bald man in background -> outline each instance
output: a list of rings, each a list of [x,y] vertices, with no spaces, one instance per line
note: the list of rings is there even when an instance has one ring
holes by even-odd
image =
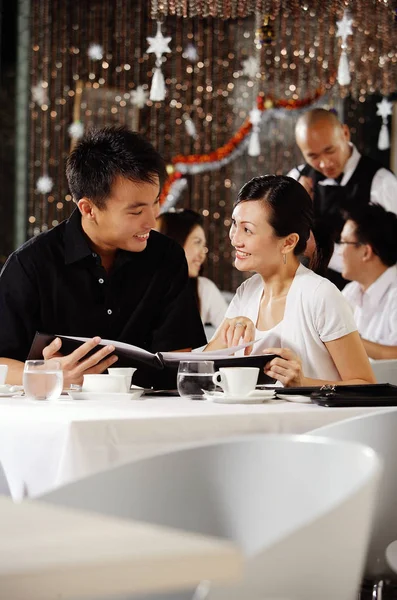
[[[397,178],[378,162],[366,156],[362,156],[351,142],[348,126],[340,122],[334,113],[318,108],[306,112],[298,119],[295,130],[296,142],[300,149],[306,163],[290,171],[288,175],[299,181],[311,195],[314,205],[316,230],[322,235],[330,236],[334,242],[338,241],[345,220],[343,216],[344,211],[350,212],[371,202],[377,202],[387,210],[397,214]],[[342,289],[346,282],[341,276],[342,262],[336,247],[326,276]]]

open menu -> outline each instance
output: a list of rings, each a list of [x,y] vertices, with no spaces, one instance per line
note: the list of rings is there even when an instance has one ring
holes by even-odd
[[[192,360],[202,361],[213,360],[216,368],[232,366],[249,367],[255,366],[261,368],[276,355],[264,354],[241,356],[234,356],[235,352],[251,345],[253,342],[226,349],[209,352],[196,351],[188,352],[162,352],[152,353],[133,345],[118,341],[102,339],[101,344],[96,347],[93,352],[96,352],[99,348],[110,344],[115,347],[115,353],[119,359],[120,366],[138,367],[142,365],[156,369],[177,369],[181,361]],[[68,354],[72,352],[82,344],[92,338],[48,334],[36,332],[28,357],[29,361],[43,359],[42,350],[58,336],[62,341],[62,354]]]

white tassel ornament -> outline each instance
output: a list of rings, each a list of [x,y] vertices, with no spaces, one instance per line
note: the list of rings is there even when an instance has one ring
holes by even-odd
[[[341,46],[342,51],[341,54],[338,69],[337,78],[339,85],[344,86],[349,85],[351,81],[348,59],[346,51],[347,46],[346,43],[347,37],[353,33],[352,28],[353,20],[349,18],[345,12],[342,19],[336,23],[337,25],[337,31],[336,36],[341,38],[342,41]]]
[[[250,111],[249,116],[250,120],[252,124],[252,131],[249,142],[248,149],[248,156],[255,157],[259,156],[261,152],[260,147],[260,141],[259,137],[260,129],[260,124],[262,116],[261,112],[256,106]]]
[[[350,85],[351,80],[347,55],[345,49],[343,49],[341,55],[338,68],[337,78],[339,85],[343,86]]]
[[[256,157],[260,155],[260,150],[259,131],[259,127],[253,127],[253,129],[250,137],[248,149],[248,155],[252,157]]]
[[[377,103],[377,116],[382,116],[382,124],[379,135],[378,142],[378,150],[387,150],[390,146],[390,140],[388,128],[388,118],[392,113],[392,103],[384,97],[381,102]]]
[[[165,98],[165,94],[166,90],[164,77],[160,67],[158,66],[154,67],[151,89],[149,98],[153,101],[163,101]]]
[[[385,150],[389,148],[390,148],[390,140],[387,122],[383,122],[383,123],[380,130],[378,141],[378,149],[381,150]]]

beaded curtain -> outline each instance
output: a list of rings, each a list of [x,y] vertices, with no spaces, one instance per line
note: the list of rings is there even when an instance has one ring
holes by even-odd
[[[243,277],[233,267],[228,232],[233,203],[241,185],[253,176],[266,173],[284,173],[301,161],[292,133],[300,108],[309,104],[342,110],[341,98],[350,93],[357,103],[364,102],[367,94],[379,91],[386,96],[393,91],[397,54],[391,44],[395,26],[389,3],[376,1],[356,2],[354,15],[355,36],[348,48],[353,81],[349,88],[340,88],[336,82],[337,65],[340,52],[340,40],[335,36],[337,19],[342,17],[345,3],[258,2],[260,13],[247,9],[256,5],[251,2],[181,2],[186,9],[212,3],[213,10],[204,16],[183,17],[177,1],[152,3],[129,0],[66,2],[62,0],[33,0],[32,5],[32,41],[31,84],[36,93],[31,99],[30,159],[27,226],[29,236],[36,235],[68,217],[73,208],[64,173],[66,158],[74,142],[69,133],[70,124],[80,121],[85,129],[93,125],[125,124],[147,136],[170,164],[174,155],[209,154],[227,143],[246,120],[259,97],[264,108],[260,130],[261,156],[251,158],[245,150],[237,159],[211,171],[187,176],[188,186],[178,198],[177,207],[188,207],[203,213],[209,250],[205,273],[223,289],[234,290]],[[132,102],[134,91],[149,92],[155,61],[154,55],[147,53],[147,36],[156,35],[156,19],[161,19],[163,35],[173,37],[162,65],[167,91],[165,102],[153,102],[145,98],[141,108]],[[254,43],[255,31],[265,10],[270,14],[270,43],[257,48]],[[47,193],[37,192],[37,180],[44,175],[51,178],[54,186]],[[237,6],[241,9],[228,20],[215,8]],[[102,57],[94,61],[88,54],[91,44],[101,45]],[[252,74],[243,62],[250,58],[259,60],[260,69]],[[288,108],[275,108],[278,100],[286,101]],[[193,61],[189,51],[192,45],[198,54]],[[194,130],[187,134],[187,122],[193,123]],[[379,128],[381,120],[374,116],[374,122]]]

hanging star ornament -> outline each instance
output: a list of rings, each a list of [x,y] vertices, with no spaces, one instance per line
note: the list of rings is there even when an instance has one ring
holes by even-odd
[[[155,37],[147,37],[147,39],[149,46],[147,53],[154,53],[156,57],[155,67],[153,70],[152,82],[150,92],[150,100],[155,101],[164,101],[166,92],[164,77],[161,68],[163,60],[162,54],[171,52],[169,45],[172,38],[170,37],[164,37],[161,30],[161,22],[157,20],[157,31]]]
[[[182,57],[188,60],[193,63],[197,62],[199,57],[198,52],[195,46],[191,43],[189,43],[184,50]]]
[[[244,75],[252,79],[254,79],[259,71],[260,69],[260,62],[258,57],[256,57],[250,56],[250,57],[243,61],[242,60],[243,70],[243,75]]]
[[[40,177],[39,177],[37,181],[36,182],[36,190],[38,193],[45,194],[49,193],[52,189],[54,184],[53,180],[48,175],[44,175]]]
[[[139,85],[136,89],[131,92],[131,104],[139,109],[142,109],[146,104],[149,94],[148,92],[144,90],[143,86]]]
[[[35,85],[31,87],[32,97],[33,101],[39,106],[41,106],[44,104],[48,104],[48,88],[46,82],[40,81]]]
[[[104,54],[103,47],[99,44],[93,43],[89,45],[88,51],[88,55],[91,60],[96,61],[102,60]]]
[[[388,101],[384,96],[381,101],[381,102],[377,103],[377,115],[382,117],[382,119],[387,119],[387,117],[391,115],[393,107],[392,102]]]
[[[348,36],[353,34],[352,27],[353,20],[352,19],[348,17],[346,13],[344,13],[342,18],[341,20],[336,22],[337,28],[336,38],[337,37],[341,37],[344,42],[345,42]]]
[[[171,49],[169,47],[172,37],[164,37],[161,30],[161,22],[157,21],[157,31],[155,36],[146,38],[149,44],[149,48],[147,49],[147,53],[154,53],[157,59],[161,59],[163,53],[171,53]]]
[[[84,128],[83,124],[79,121],[75,121],[69,125],[68,130],[69,136],[73,139],[80,139],[83,137],[84,133]]]

